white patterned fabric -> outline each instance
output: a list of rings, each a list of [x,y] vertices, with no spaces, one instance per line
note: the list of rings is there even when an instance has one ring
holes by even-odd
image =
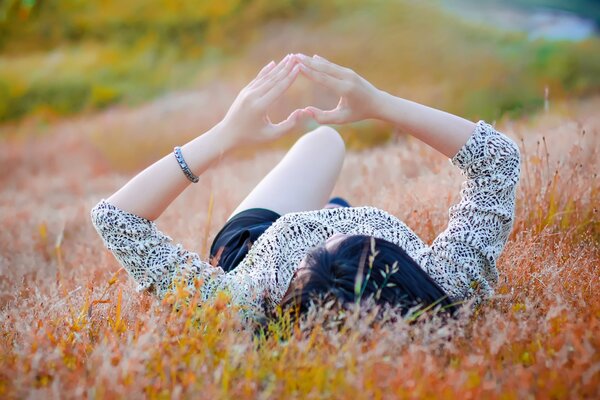
[[[310,250],[322,244],[335,233],[369,235],[392,242],[401,247],[431,276],[455,302],[475,296],[482,298],[492,295],[498,277],[496,261],[504,247],[513,224],[516,186],[520,175],[520,155],[518,147],[513,141],[483,121],[479,121],[472,135],[451,162],[461,169],[466,178],[461,190],[461,201],[450,208],[449,226],[428,247],[415,233],[396,217],[374,207],[336,208],[285,214],[281,217],[258,238],[240,264],[232,271],[228,273],[201,260],[197,254],[184,249],[158,230],[153,222],[119,209],[103,199],[91,210],[92,222],[108,248],[138,284],[138,290],[149,290],[162,297],[173,288],[173,278],[183,278],[191,291],[195,291],[196,277],[204,281],[200,288],[202,300],[210,300],[218,290],[228,290],[234,303],[245,309],[250,316],[263,311],[266,305],[279,304],[300,262]]]

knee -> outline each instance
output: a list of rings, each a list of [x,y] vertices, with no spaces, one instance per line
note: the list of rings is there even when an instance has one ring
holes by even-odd
[[[325,152],[329,155],[337,155],[344,158],[345,152],[345,144],[343,139],[339,133],[333,128],[326,126],[321,126],[307,133],[300,138],[299,141],[304,143],[309,146],[316,152],[320,151]]]

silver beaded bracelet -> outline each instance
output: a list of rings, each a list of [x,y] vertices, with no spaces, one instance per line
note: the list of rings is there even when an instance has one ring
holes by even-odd
[[[191,182],[196,183],[199,181],[199,177],[193,174],[189,167],[185,161],[182,154],[181,149],[179,146],[175,146],[177,147],[174,147],[174,155],[185,175]]]

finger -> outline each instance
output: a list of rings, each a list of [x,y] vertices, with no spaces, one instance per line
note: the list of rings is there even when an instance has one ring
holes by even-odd
[[[261,77],[256,79],[256,80],[252,86],[256,88],[262,85],[272,79],[276,75],[284,68],[286,67],[287,63],[291,57],[289,53],[278,63]]]
[[[276,63],[273,61],[271,61],[261,69],[257,75],[247,86],[247,87],[251,87],[259,80],[264,76],[276,66]]]
[[[307,78],[332,90],[338,94],[344,94],[348,88],[348,84],[342,80],[337,78],[333,76],[313,69],[308,67],[303,64],[300,64],[300,70]]]
[[[268,74],[272,76],[267,80],[267,79],[261,84],[256,86],[255,90],[258,96],[263,96],[267,93],[276,85],[282,80],[286,79],[291,73],[295,65],[298,65],[296,61],[293,57],[290,57],[285,64],[280,70],[275,73]]]
[[[264,66],[255,78],[254,80],[257,80],[261,78],[267,74],[272,68],[276,66],[276,64],[274,61],[270,61],[267,65]]]
[[[312,114],[314,120],[321,124],[344,124],[344,115],[342,110],[338,106],[334,109],[330,110],[322,110],[312,106],[310,106],[303,109]]]
[[[287,119],[281,122],[276,124],[272,124],[272,134],[275,138],[281,136],[307,124],[312,119],[312,114],[303,109],[298,109],[289,115]]]
[[[342,80],[350,78],[350,70],[333,63],[319,56],[309,57],[302,54],[297,56],[301,62],[308,67],[314,70],[322,73],[327,74]]]
[[[311,59],[319,61],[333,69],[339,74],[340,78],[346,79],[351,77],[356,74],[352,69],[337,64],[325,58],[315,54]]]
[[[261,97],[260,102],[263,106],[267,107],[273,103],[277,99],[290,87],[297,77],[300,70],[300,65],[296,64],[292,69],[290,73],[285,76],[280,80],[274,83],[274,85]]]

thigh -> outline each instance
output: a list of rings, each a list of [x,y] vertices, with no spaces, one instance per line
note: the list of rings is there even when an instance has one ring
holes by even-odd
[[[337,131],[330,127],[322,126],[302,136],[293,146],[275,168],[268,173],[234,211],[232,216],[249,209],[260,208],[271,210],[281,215],[292,212],[320,209],[325,206],[338,178],[343,163],[345,152],[344,142]]]

